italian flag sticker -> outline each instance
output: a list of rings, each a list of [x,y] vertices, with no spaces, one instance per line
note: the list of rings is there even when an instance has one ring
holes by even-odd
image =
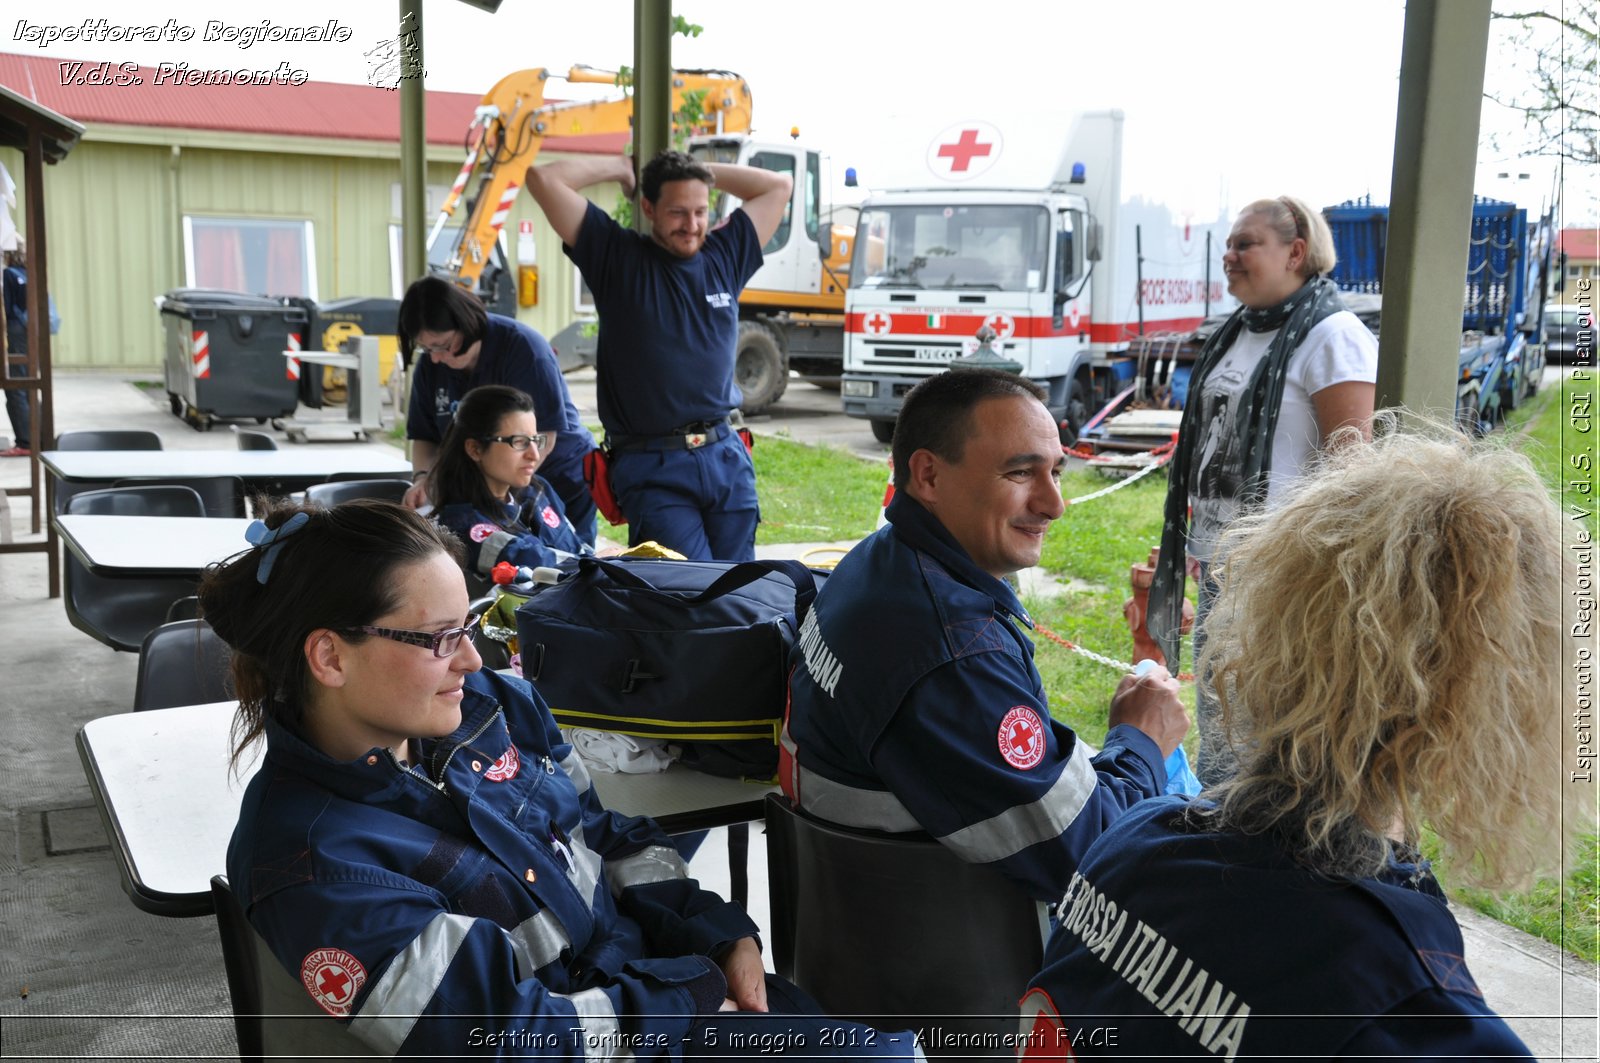
[[[938,314],[929,314],[926,318],[926,324],[929,329],[936,329],[942,327],[942,315]]]

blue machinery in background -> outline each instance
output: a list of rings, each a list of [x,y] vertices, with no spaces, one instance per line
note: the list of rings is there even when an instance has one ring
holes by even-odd
[[[1553,218],[1548,214],[1530,226],[1526,211],[1509,202],[1476,197],[1474,201],[1458,364],[1457,417],[1461,424],[1485,431],[1536,390],[1544,365],[1543,320],[1544,296],[1554,255]],[[1381,295],[1385,261],[1388,207],[1373,206],[1368,199],[1348,202],[1323,211],[1332,229],[1339,261],[1331,276],[1342,291]]]

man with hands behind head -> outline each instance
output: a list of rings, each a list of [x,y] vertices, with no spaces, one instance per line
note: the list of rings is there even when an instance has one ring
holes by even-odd
[[[742,400],[734,381],[740,290],[762,263],[761,248],[781,223],[793,184],[787,175],[745,166],[702,163],[680,152],[665,151],[645,166],[640,176],[640,208],[651,229],[647,236],[625,230],[579,191],[602,182],[618,182],[629,196],[635,188],[631,160],[623,156],[564,160],[529,168],[525,182],[593,292],[600,322],[596,364],[598,410],[612,454],[611,485],[630,526],[630,546],[652,539],[693,559],[751,560],[759,515],[752,460],[727,417]],[[722,225],[709,229],[711,185],[743,200]]]
[[[1065,511],[1058,483],[1064,460],[1057,427],[1036,385],[1012,374],[991,370],[955,370],[928,378],[906,396],[893,441],[895,496],[886,513],[890,523],[853,549],[835,569],[803,624],[794,658],[780,772],[785,791],[803,810],[843,826],[892,832],[925,831],[969,862],[991,864],[1040,900],[1058,900],[1088,845],[1131,804],[1163,793],[1166,761],[1190,727],[1173,678],[1160,667],[1140,677],[1124,676],[1112,699],[1104,748],[1092,757],[1070,728],[1053,721],[1025,630],[1034,625],[1005,578],[1038,563],[1047,527]]]

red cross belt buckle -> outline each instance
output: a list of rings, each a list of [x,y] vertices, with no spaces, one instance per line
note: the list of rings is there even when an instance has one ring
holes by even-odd
[[[684,436],[685,445],[687,449],[696,449],[705,445],[708,441],[708,437],[706,433],[691,433]]]

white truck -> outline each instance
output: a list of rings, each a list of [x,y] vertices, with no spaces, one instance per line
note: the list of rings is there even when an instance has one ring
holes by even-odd
[[[986,325],[997,333],[990,349],[1048,390],[1047,403],[1069,446],[1086,420],[1134,374],[1129,348],[1142,336],[1191,330],[1205,317],[1231,308],[1220,265],[1229,223],[1222,216],[1201,220],[1139,197],[1124,198],[1122,178],[1123,111],[1111,110],[1078,114],[1062,142],[1043,119],[1017,120],[1009,129],[988,121],[969,121],[930,130],[906,160],[919,170],[887,191],[874,191],[862,202],[845,303],[845,359],[840,391],[845,414],[870,420],[877,439],[888,442],[904,394],[919,381],[978,349],[977,332]]]

